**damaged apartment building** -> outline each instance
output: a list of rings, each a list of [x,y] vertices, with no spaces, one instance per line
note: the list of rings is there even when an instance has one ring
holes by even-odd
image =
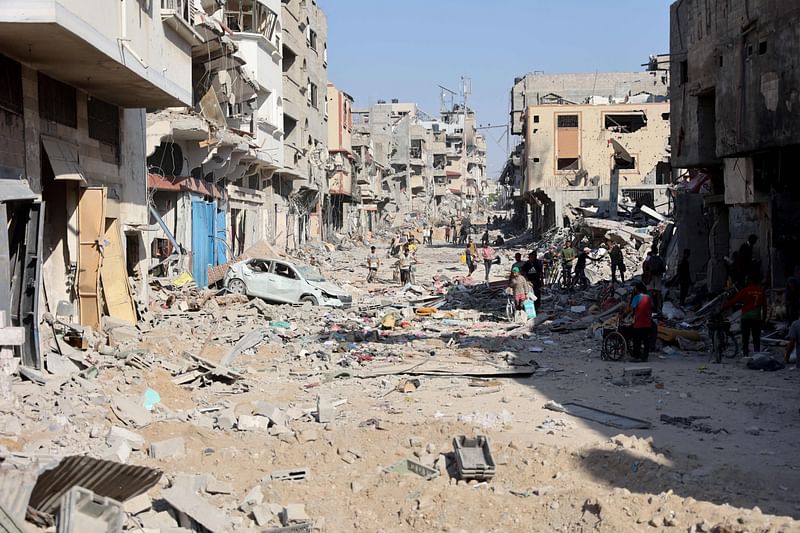
[[[671,6],[671,88],[672,156],[674,164],[688,169],[687,178],[678,182],[677,216],[692,224],[684,224],[677,230],[681,245],[691,249],[694,269],[705,273],[709,290],[720,290],[726,280],[725,257],[731,257],[751,233],[759,237],[753,255],[768,286],[782,287],[789,276],[797,275],[800,264],[797,229],[800,225],[800,182],[796,176],[800,161],[800,123],[797,119],[798,91],[800,76],[797,60],[800,49],[800,13],[795,2],[731,0],[683,0]]]
[[[208,277],[209,268],[223,264],[263,239],[273,237],[268,230],[275,227],[271,181],[275,173],[283,167],[281,58],[280,53],[280,2],[276,0],[245,1],[231,0],[225,2],[209,2],[208,12],[195,13],[194,24],[185,30],[195,38],[192,48],[193,107],[171,108],[149,113],[147,119],[147,158],[150,208],[156,223],[146,233],[153,261],[151,266],[159,276],[189,271],[197,284],[203,287],[218,280],[219,274]]]
[[[439,117],[430,116],[413,103],[393,100],[389,103],[382,101],[366,109],[357,109],[354,113],[356,121],[354,130],[359,137],[368,138],[377,161],[386,156],[392,172],[383,177],[382,190],[384,201],[378,202],[381,212],[379,216],[398,221],[407,217],[433,220],[458,215],[467,215],[482,202],[482,188],[486,181],[486,138],[477,132],[474,112],[457,105],[443,109]]]
[[[271,184],[275,202],[270,235],[278,248],[296,249],[311,240],[320,240],[322,231],[322,201],[327,181],[328,152],[327,147],[327,18],[314,0],[283,0],[281,4],[281,53],[283,101],[283,167],[274,174]]]
[[[25,327],[26,341],[18,353],[24,366],[41,370],[45,359],[40,347],[49,342],[49,327],[39,327],[44,315],[97,328],[103,315],[136,322],[135,299],[128,286],[128,275],[145,279],[149,256],[143,227],[149,223],[145,158],[145,109],[192,105],[192,48],[195,38],[190,32],[190,7],[179,2],[158,2],[82,0],[45,0],[33,3],[0,3],[0,219],[9,232],[0,232],[0,308],[15,326]]]
[[[607,208],[612,197],[613,139],[632,156],[629,163],[617,167],[619,174],[618,194],[622,204],[641,205],[666,213],[671,207],[668,191],[672,176],[669,154],[670,111],[668,98],[669,80],[666,56],[651,57],[647,71],[621,73],[557,74],[532,73],[516,79],[511,94],[511,133],[523,139],[511,155],[500,177],[500,184],[509,194],[517,220],[537,233],[561,224],[565,206]]]

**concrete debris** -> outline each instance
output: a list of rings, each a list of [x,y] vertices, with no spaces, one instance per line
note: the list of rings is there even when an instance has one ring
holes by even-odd
[[[162,491],[162,497],[175,511],[178,515],[178,522],[182,526],[193,530],[199,526],[212,533],[224,533],[233,530],[233,523],[230,518],[199,495],[175,488]]]
[[[174,438],[151,443],[149,449],[149,454],[152,458],[160,460],[175,458],[181,457],[185,455],[185,440],[181,437],[176,437]]]

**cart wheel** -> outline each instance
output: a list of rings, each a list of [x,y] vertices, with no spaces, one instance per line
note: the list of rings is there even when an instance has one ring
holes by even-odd
[[[618,332],[611,332],[604,338],[602,350],[606,360],[619,361],[625,357],[627,350],[627,343],[623,335]]]

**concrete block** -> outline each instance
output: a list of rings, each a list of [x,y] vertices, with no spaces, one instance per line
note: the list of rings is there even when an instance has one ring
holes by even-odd
[[[126,342],[137,341],[140,339],[140,332],[135,327],[127,326],[118,327],[108,332],[109,340],[112,345],[118,345]]]
[[[172,479],[171,486],[180,488],[188,492],[193,492],[195,493],[206,490],[207,486],[208,486],[209,476],[205,474],[194,474],[178,473]]]
[[[107,455],[108,459],[114,461],[126,464],[128,461],[132,452],[129,442],[125,440],[117,440],[111,447]]]
[[[335,409],[330,401],[319,396],[317,398],[317,405],[316,418],[319,423],[327,423],[332,422],[335,418],[336,414]]]
[[[268,525],[273,519],[273,515],[269,507],[264,505],[253,506],[252,513],[253,517],[257,525],[263,527]]]
[[[232,430],[236,424],[237,420],[236,415],[232,412],[226,412],[217,416],[215,423],[217,428],[221,430]]]
[[[250,431],[267,430],[269,426],[270,420],[269,418],[263,416],[243,415],[239,415],[237,422],[237,429],[244,431]]]
[[[268,403],[269,402],[257,401],[253,414],[267,417],[274,425],[286,425],[287,417],[285,413],[278,407]]]
[[[146,443],[145,439],[142,435],[118,426],[112,426],[109,430],[106,436],[106,443],[111,446],[113,446],[118,442],[122,440],[127,441],[132,450],[140,450],[144,448]]]
[[[156,459],[163,459],[179,457],[185,455],[185,443],[183,437],[174,438],[152,443],[150,444],[149,453],[150,456]]]
[[[165,511],[157,512],[151,510],[140,514],[136,517],[142,522],[143,527],[156,530],[165,530],[178,527],[177,523],[170,513]]]
[[[144,493],[126,501],[123,505],[125,512],[134,515],[150,510],[152,506],[150,497],[145,493]]]
[[[205,488],[205,492],[209,494],[232,494],[233,488],[231,484],[227,482],[217,480],[217,479],[209,475],[209,478]]]
[[[274,425],[269,428],[269,435],[274,436],[278,436],[284,434],[292,434],[294,433],[289,427],[283,426]]]
[[[304,504],[300,504],[292,503],[294,504],[289,504],[284,507],[281,517],[282,521],[285,527],[294,522],[300,522],[310,520],[306,513]]]

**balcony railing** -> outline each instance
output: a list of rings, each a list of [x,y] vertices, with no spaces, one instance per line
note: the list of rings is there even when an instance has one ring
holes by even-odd
[[[166,16],[171,16],[176,15],[191,26],[194,24],[194,17],[196,10],[191,0],[161,0],[162,19]]]

